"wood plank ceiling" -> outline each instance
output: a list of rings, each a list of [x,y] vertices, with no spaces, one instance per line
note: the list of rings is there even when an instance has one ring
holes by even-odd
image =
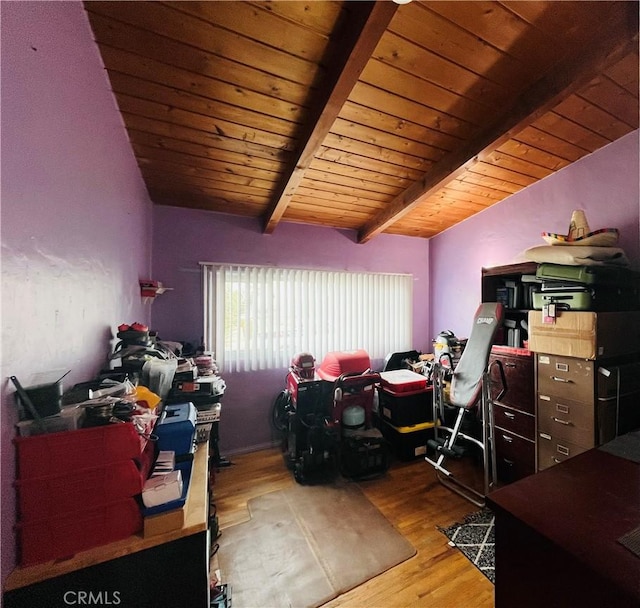
[[[496,203],[639,127],[638,1],[414,1],[410,3],[311,0],[251,2],[241,0],[194,2],[85,2],[85,7],[144,181],[155,204],[196,208],[260,218],[269,233],[283,220],[356,230],[361,243],[382,232],[428,238]]]

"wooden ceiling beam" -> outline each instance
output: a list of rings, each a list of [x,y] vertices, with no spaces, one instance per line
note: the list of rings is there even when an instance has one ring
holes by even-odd
[[[329,71],[324,82],[318,87],[318,91],[324,91],[326,96],[319,97],[311,112],[294,159],[277,190],[276,196],[265,217],[264,232],[270,234],[275,230],[304,176],[317,150],[328,133],[382,36],[398,7],[395,2],[367,2],[347,2],[349,12],[353,17],[343,24],[342,31],[336,35],[333,41],[335,56],[330,58]]]
[[[499,120],[490,125],[475,138],[462,147],[449,153],[436,163],[431,168],[421,179],[415,182],[388,204],[387,208],[362,227],[358,235],[358,243],[364,243],[385,230],[446,184],[460,176],[468,169],[509,140],[552,108],[591,81],[593,76],[613,65],[638,46],[638,23],[637,4],[631,1],[627,10],[616,14],[616,18],[594,37],[591,43],[583,46],[578,55],[565,58],[548,73],[521,94]]]

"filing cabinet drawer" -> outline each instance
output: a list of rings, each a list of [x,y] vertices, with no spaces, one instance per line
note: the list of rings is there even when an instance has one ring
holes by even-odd
[[[593,447],[595,438],[594,406],[556,396],[538,394],[538,410],[537,419],[539,432],[543,433],[581,445]]]
[[[512,355],[492,353],[490,361],[491,396],[493,400],[508,406],[531,414],[535,414],[534,360],[532,355]]]
[[[590,404],[594,404],[594,361],[543,354],[537,354],[537,393],[547,395],[559,395],[565,398]]]
[[[494,403],[493,409],[494,415],[494,425],[499,428],[531,440],[535,442],[535,417],[531,415],[518,410],[509,408]]]
[[[496,453],[496,462],[498,478],[501,482],[509,483],[535,473],[535,443],[499,429],[496,429],[495,437]]]
[[[569,441],[564,440],[545,433],[539,432],[537,437],[538,457],[538,471],[543,470],[570,458],[591,448],[582,446]]]

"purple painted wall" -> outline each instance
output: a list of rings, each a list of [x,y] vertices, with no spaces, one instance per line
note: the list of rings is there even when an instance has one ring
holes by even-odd
[[[539,235],[543,230],[564,232],[573,208],[585,208],[592,228],[614,226],[622,229],[621,243],[636,269],[640,269],[640,208],[638,186],[638,132],[632,134],[429,241],[382,234],[365,245],[355,244],[355,233],[282,223],[273,235],[262,235],[258,221],[205,212],[163,207],[153,211],[133,157],[81,2],[1,2],[2,98],[2,402],[0,406],[2,581],[15,564],[13,526],[15,522],[13,427],[16,417],[10,374],[29,384],[41,375],[70,372],[64,386],[92,377],[104,363],[113,345],[113,330],[119,322],[150,321],[151,304],[142,304],[137,279],[151,277],[175,288],[153,302],[152,323],[165,339],[198,341],[202,325],[199,261],[270,264],[352,270],[406,272],[414,273],[414,348],[429,351],[431,337],[445,327],[465,336],[480,295],[480,267],[511,263],[523,249],[542,243]],[[284,385],[285,370],[228,376],[221,429],[223,450],[230,452],[255,448],[272,442],[267,418],[273,398]],[[151,275],[151,245],[155,250]]]
[[[200,261],[210,262],[251,263],[284,267],[289,266],[340,270],[412,273],[414,277],[414,348],[427,352],[431,349],[431,339],[426,326],[429,294],[428,269],[428,241],[416,238],[382,235],[363,245],[357,245],[355,232],[284,223],[278,226],[272,235],[263,234],[258,220],[208,212],[168,207],[155,207],[154,212],[154,278],[175,289],[156,298],[153,304],[152,325],[167,340],[198,342],[202,335],[202,307]],[[229,452],[246,450],[270,444],[273,440],[269,424],[269,411],[274,398],[284,387],[285,369],[225,375],[227,389],[223,402],[221,429],[221,448]],[[371,363],[381,366],[381,361]]]
[[[584,209],[591,229],[615,227],[620,230],[619,246],[624,249],[633,269],[640,270],[639,132],[635,131],[619,140],[435,237],[430,240],[430,268],[429,279],[432,286],[430,305],[430,333],[436,334],[443,329],[450,329],[460,336],[469,336],[474,311],[481,298],[481,268],[522,261],[519,256],[525,249],[546,244],[540,234],[545,231],[566,234],[573,209]]]
[[[64,382],[66,389],[77,382],[91,379],[105,363],[113,345],[112,332],[120,322],[147,321],[151,307],[143,305],[137,280],[149,275],[151,258],[151,204],[134,159],[84,11],[80,2],[1,2],[2,102],[2,403],[0,408],[2,525],[2,582],[14,567],[15,475],[13,438],[16,415],[13,385],[6,379],[13,374],[25,385],[71,369]]]

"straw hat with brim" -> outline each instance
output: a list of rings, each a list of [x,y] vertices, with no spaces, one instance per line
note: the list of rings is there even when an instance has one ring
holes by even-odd
[[[575,210],[572,214],[568,235],[562,235],[554,233],[543,232],[542,236],[547,243],[551,245],[571,245],[594,246],[604,247],[613,246],[618,242],[619,232],[617,228],[605,228],[594,231],[590,230],[584,211],[580,210]]]

